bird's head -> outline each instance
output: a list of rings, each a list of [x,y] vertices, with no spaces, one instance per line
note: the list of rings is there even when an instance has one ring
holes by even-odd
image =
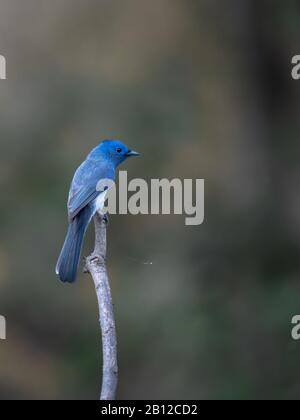
[[[111,161],[117,166],[123,162],[123,161],[129,157],[139,156],[140,154],[128,148],[128,146],[118,140],[105,140],[97,146],[92,152],[94,154],[95,152],[97,156],[99,152],[100,154],[107,159]]]

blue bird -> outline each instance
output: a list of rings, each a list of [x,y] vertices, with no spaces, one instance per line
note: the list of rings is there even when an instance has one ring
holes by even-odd
[[[84,235],[89,224],[96,212],[101,212],[104,205],[106,192],[97,190],[97,186],[98,182],[104,179],[109,179],[115,181],[117,167],[127,158],[133,156],[139,156],[139,153],[131,150],[119,140],[105,140],[90,152],[85,161],[79,166],[74,175],[69,192],[68,205],[68,213],[69,225],[65,241],[56,265],[56,272],[62,282],[74,282],[76,278],[79,261]]]

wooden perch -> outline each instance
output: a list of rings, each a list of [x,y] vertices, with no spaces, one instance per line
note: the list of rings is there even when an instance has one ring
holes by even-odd
[[[107,221],[102,217],[96,214],[94,218],[95,228],[95,248],[92,254],[86,258],[85,267],[85,271],[91,274],[94,282],[97,296],[100,318],[100,323],[102,338],[103,367],[102,384],[100,400],[115,400],[118,380],[117,349],[117,344],[115,322],[109,280],[106,264],[106,252],[107,248],[106,233],[106,229]]]

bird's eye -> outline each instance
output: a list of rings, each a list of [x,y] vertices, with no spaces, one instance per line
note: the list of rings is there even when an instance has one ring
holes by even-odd
[[[117,153],[121,153],[122,151],[122,149],[120,148],[118,148],[116,149]]]

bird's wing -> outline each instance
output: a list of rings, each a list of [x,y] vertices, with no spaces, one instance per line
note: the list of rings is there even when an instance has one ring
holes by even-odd
[[[87,205],[97,197],[102,191],[97,190],[97,185],[100,180],[105,179],[115,179],[115,172],[113,167],[108,163],[88,159],[82,163],[75,173],[71,184],[68,202],[68,210],[69,220],[73,220],[76,215]]]

